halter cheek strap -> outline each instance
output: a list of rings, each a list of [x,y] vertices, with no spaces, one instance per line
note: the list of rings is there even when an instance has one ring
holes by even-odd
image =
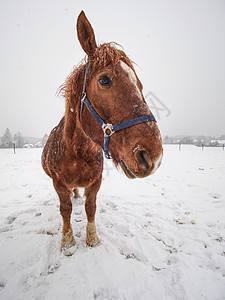
[[[84,102],[84,100],[86,97],[86,84],[87,76],[89,65],[89,60],[87,63],[85,72],[83,85],[82,92],[81,106],[80,111],[80,121],[82,118],[82,114]]]
[[[104,146],[103,150],[106,158],[110,160],[111,157],[109,153],[108,147],[110,139],[110,136],[114,133],[118,131],[144,122],[152,121],[156,122],[155,116],[151,115],[145,115],[135,118],[119,123],[115,125],[110,124],[106,124],[102,119],[97,113],[89,101],[86,94],[86,84],[87,74],[89,65],[89,61],[86,67],[84,79],[84,80],[81,103],[80,116],[80,121],[82,117],[82,113],[84,104],[85,104],[89,111],[98,123],[102,128],[104,135]]]

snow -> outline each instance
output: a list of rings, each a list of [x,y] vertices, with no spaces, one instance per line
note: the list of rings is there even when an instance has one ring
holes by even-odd
[[[96,219],[97,231],[102,244],[94,248],[89,248],[85,243],[86,218],[83,198],[73,201],[72,223],[76,241],[73,256],[68,256],[60,252],[60,245],[62,225],[58,198],[52,186],[51,180],[43,171],[40,164],[41,149],[18,149],[14,155],[12,149],[0,149],[0,245],[0,299],[110,299],[225,299],[225,187],[224,183],[225,167],[225,152],[220,148],[199,148],[192,146],[182,146],[181,151],[175,145],[165,145],[162,164],[155,174],[145,179],[128,180],[122,172],[118,172],[109,161],[106,162],[101,189],[98,195]]]

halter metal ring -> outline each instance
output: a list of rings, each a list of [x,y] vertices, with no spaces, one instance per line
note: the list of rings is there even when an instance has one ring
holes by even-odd
[[[113,125],[111,124],[106,123],[108,124],[104,124],[102,127],[104,134],[108,136],[110,136],[116,131],[113,131]]]

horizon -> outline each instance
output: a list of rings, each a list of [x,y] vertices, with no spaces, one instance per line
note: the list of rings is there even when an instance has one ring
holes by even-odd
[[[201,137],[209,138],[209,137],[213,139],[214,138],[218,139],[223,136],[225,136],[225,132],[217,136],[218,135],[210,135],[200,134],[194,135],[190,134],[186,134],[170,135],[166,134],[161,136],[163,141],[164,138],[165,140],[165,137],[175,138],[179,138],[190,137],[190,138]],[[12,138],[15,134],[20,133],[24,139],[25,138],[41,139],[47,134],[49,137],[50,131],[49,133],[45,133],[43,136],[25,135],[19,130],[15,132],[11,132],[10,130],[11,129],[7,127],[5,130],[6,132],[6,129],[9,129],[10,133],[12,136]],[[4,132],[0,137],[1,139],[4,135]]]

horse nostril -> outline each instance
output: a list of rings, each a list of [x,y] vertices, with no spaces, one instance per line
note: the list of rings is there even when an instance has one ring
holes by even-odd
[[[137,157],[138,163],[145,168],[146,171],[149,167],[149,160],[148,155],[146,151],[140,150],[142,151],[137,151],[136,155]]]

